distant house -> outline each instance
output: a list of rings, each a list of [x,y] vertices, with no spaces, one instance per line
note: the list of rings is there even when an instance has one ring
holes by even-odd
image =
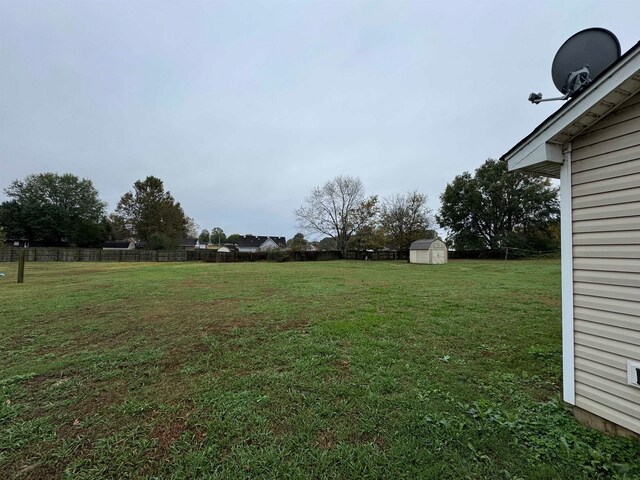
[[[563,396],[578,418],[595,427],[624,434],[630,431],[640,436],[640,43],[638,43],[576,96],[568,101],[503,156],[511,170],[519,170],[538,175],[560,178],[561,198],[563,384]]]
[[[9,239],[5,241],[5,245],[7,246],[16,247],[29,247],[29,241],[26,239],[17,239],[9,240]]]
[[[410,263],[427,264],[443,264],[448,262],[448,256],[447,247],[445,243],[438,239],[420,239],[412,243],[410,247]]]
[[[196,238],[184,238],[180,240],[179,247],[180,249],[189,250],[195,250],[197,247],[198,243],[198,239]]]
[[[285,248],[286,246],[286,241],[285,237],[265,236],[257,236],[248,235],[242,236],[238,239],[237,247],[239,252],[247,252],[252,253],[258,251],[265,251],[270,249]]]
[[[104,242],[103,246],[103,250],[134,250],[136,247],[134,240],[125,240],[123,241],[108,241]]]

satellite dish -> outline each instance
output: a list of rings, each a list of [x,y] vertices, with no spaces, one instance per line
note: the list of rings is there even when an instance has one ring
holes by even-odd
[[[552,78],[556,87],[565,96],[542,100],[542,95],[533,93],[529,96],[529,100],[536,104],[544,101],[565,100],[576,95],[581,91],[610,66],[617,61],[621,54],[620,43],[613,33],[605,29],[596,27],[583,30],[570,37],[560,48],[554,58],[552,66]]]

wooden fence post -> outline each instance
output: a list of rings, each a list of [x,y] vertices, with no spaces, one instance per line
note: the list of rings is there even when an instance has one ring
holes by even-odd
[[[18,270],[17,283],[23,283],[24,281],[24,277],[25,255],[25,251],[23,247],[19,252],[18,257]]]

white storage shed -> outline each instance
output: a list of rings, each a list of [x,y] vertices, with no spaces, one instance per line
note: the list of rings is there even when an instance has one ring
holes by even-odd
[[[442,241],[438,239],[420,239],[412,243],[410,247],[410,263],[423,264],[445,264],[448,260],[448,253],[446,244]]]

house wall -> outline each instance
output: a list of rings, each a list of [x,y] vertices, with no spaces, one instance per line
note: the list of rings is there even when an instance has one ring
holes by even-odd
[[[263,251],[271,249],[277,249],[280,247],[273,240],[269,238],[260,246],[259,251]]]
[[[640,361],[640,95],[636,94],[617,109],[571,142],[571,169],[573,297],[575,367],[575,402],[576,406],[640,434],[640,389],[627,384],[627,360]]]

